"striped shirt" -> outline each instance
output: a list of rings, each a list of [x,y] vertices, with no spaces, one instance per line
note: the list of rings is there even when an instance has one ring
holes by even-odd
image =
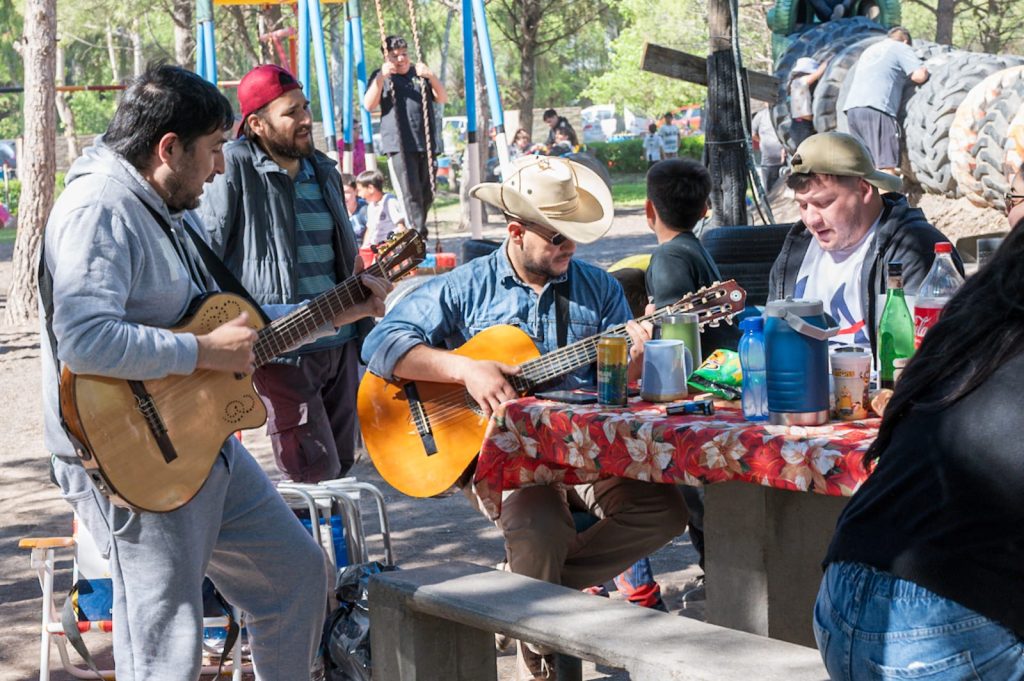
[[[338,283],[335,275],[334,226],[333,218],[326,203],[309,159],[303,159],[298,173],[294,180],[295,196],[296,254],[295,279],[296,302],[310,300],[333,288]],[[356,336],[354,325],[346,325],[336,334],[319,340],[302,348],[303,352],[335,347]]]

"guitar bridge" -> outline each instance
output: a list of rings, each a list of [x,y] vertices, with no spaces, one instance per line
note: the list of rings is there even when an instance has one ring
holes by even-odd
[[[136,400],[136,408],[141,413],[154,437],[165,462],[170,463],[179,457],[178,456],[168,435],[166,427],[158,411],[151,395],[147,391],[143,382],[129,380],[127,382],[131,389]]]
[[[428,416],[419,397],[415,382],[407,382],[403,388],[409,407],[411,416],[418,435],[428,456],[435,455],[438,451],[430,425]]]

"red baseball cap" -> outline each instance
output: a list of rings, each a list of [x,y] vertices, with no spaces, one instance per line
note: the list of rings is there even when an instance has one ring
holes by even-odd
[[[292,90],[301,88],[300,83],[285,69],[279,66],[271,64],[264,64],[256,67],[247,73],[240,81],[237,93],[241,111],[243,124],[249,115],[265,105]],[[239,133],[241,135],[241,126]]]

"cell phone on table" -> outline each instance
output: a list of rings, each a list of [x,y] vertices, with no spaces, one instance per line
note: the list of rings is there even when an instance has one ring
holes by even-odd
[[[597,403],[597,394],[577,390],[552,390],[535,393],[535,397],[542,399],[577,405],[593,404]]]

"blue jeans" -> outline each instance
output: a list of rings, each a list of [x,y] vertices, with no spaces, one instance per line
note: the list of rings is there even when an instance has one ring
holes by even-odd
[[[814,634],[831,679],[845,681],[904,679],[921,679],[929,681],[1010,681],[1024,679],[1024,642],[1007,628],[961,605],[910,582],[859,563],[837,563],[829,566],[822,581],[814,611]]]

